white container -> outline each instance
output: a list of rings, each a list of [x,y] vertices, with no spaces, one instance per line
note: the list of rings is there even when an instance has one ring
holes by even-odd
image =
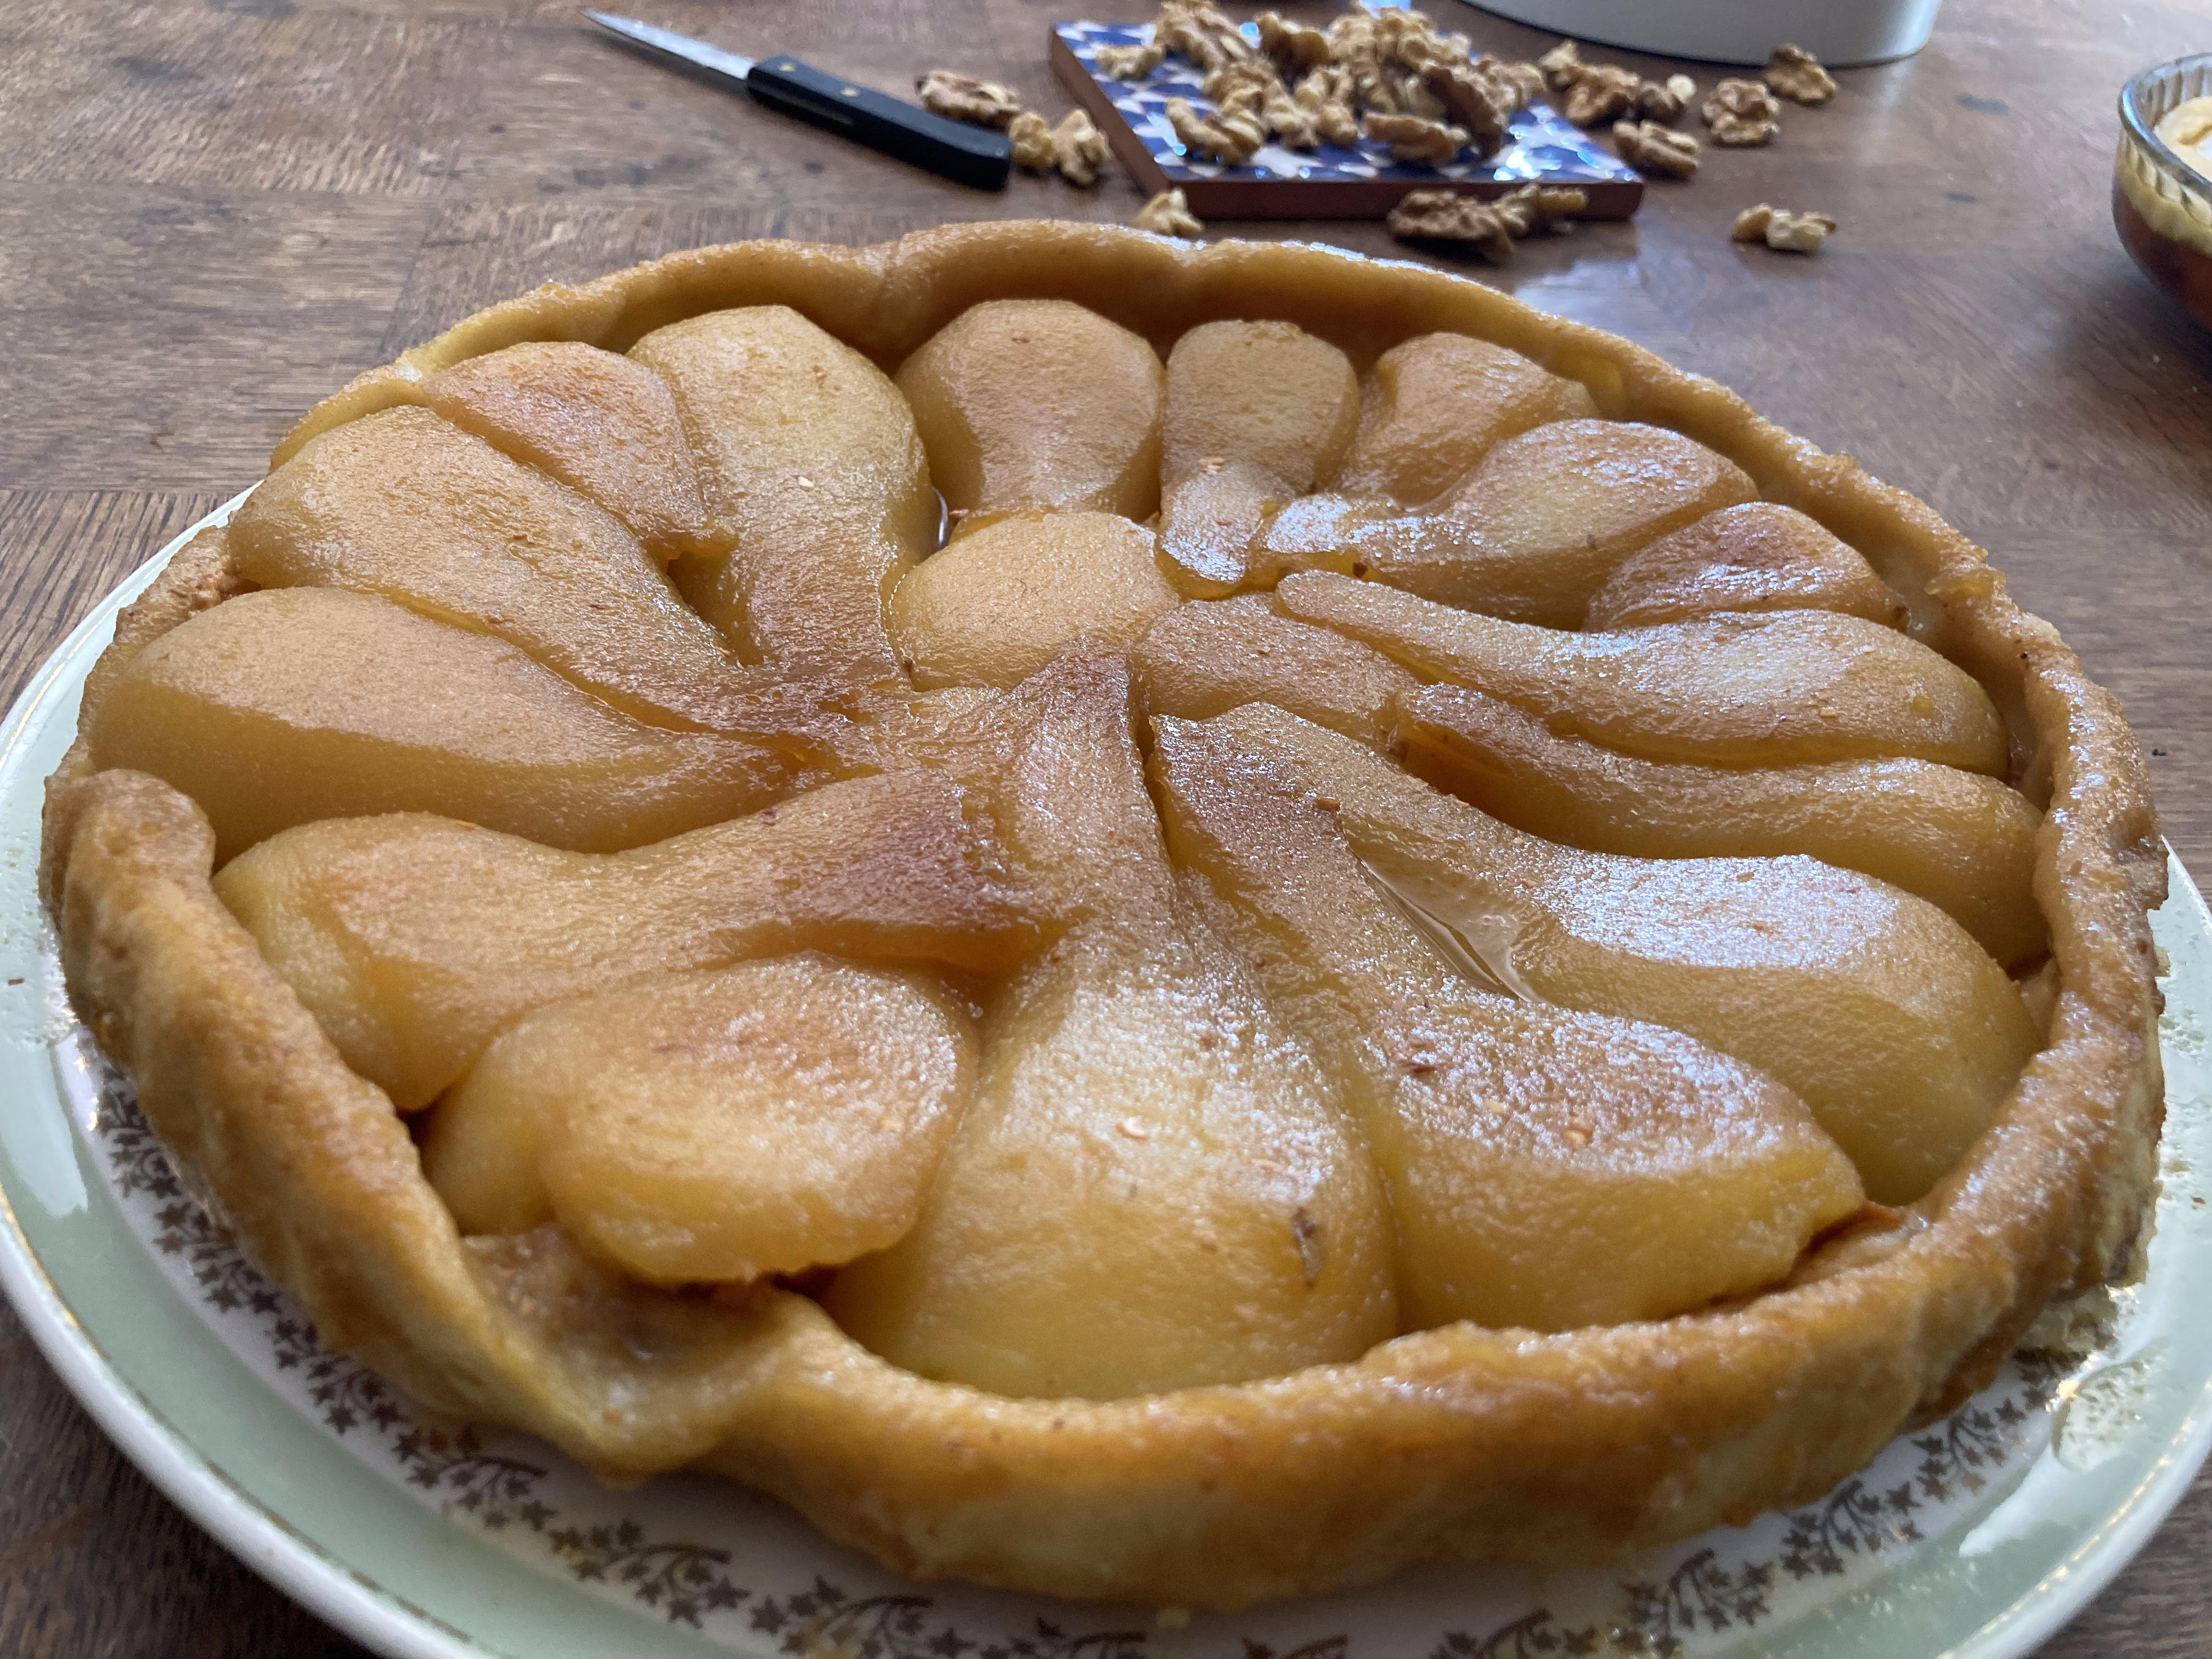
[[[1788,41],[1803,47],[1831,67],[1884,62],[1917,52],[1928,40],[1941,0],[1469,0],[1485,10],[1583,41],[1674,56],[1734,64],[1765,64],[1775,45]]]

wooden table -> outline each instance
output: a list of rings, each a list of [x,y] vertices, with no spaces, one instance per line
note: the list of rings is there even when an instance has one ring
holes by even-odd
[[[587,33],[567,3],[464,0],[372,7],[264,0],[149,6],[16,0],[0,13],[0,692],[8,696],[97,597],[184,525],[262,475],[268,450],[301,410],[348,378],[497,298],[696,244],[770,235],[866,243],[943,220],[1035,215],[1123,219],[1139,204],[1126,179],[1090,193],[1023,176],[1001,197],[949,186],[653,67]],[[2058,623],[2149,742],[2168,836],[2195,868],[2212,871],[2212,660],[2202,637],[2212,592],[2212,344],[2135,274],[2115,243],[2106,209],[2118,87],[2136,68],[2212,43],[2205,1],[1951,0],[1933,44],[1912,61],[1847,73],[1831,107],[1789,112],[1771,149],[1712,152],[1694,183],[1655,183],[1637,220],[1525,245],[1509,268],[1472,271],[1543,306],[1615,331],[1739,389],[1765,415],[1919,495],[1991,551],[2024,605]],[[0,1652],[19,1656],[359,1654],[225,1554],[147,1485],[82,1414],[0,1306]],[[794,52],[893,90],[939,63],[1009,81],[1048,112],[1066,106],[1044,68],[1044,31],[1074,0],[653,0],[653,19],[742,50]],[[2140,1560],[2044,1652],[2053,1658],[2212,1655],[2212,1482],[2202,1480]],[[1731,245],[1733,215],[1759,200],[1836,214],[1843,229],[1812,259]],[[1405,256],[1377,225],[1274,223],[1212,228]],[[1487,48],[1520,58],[1550,44],[1534,33],[1434,0]],[[1142,0],[1084,0],[1094,16],[1142,16]]]

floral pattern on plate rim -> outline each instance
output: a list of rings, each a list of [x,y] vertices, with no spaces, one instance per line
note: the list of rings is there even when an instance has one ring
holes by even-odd
[[[1132,1613],[959,1587],[915,1586],[815,1536],[802,1520],[728,1483],[673,1475],[629,1493],[606,1491],[551,1447],[520,1433],[456,1429],[419,1419],[404,1396],[359,1362],[325,1351],[290,1297],[260,1273],[186,1192],[136,1104],[132,1089],[79,1025],[64,1039],[71,1117],[131,1228],[168,1279],[230,1350],[277,1393],[374,1472],[496,1547],[645,1615],[696,1630],[734,1652],[850,1656],[848,1659],[1158,1659],[1200,1650],[1229,1659],[1363,1659],[1370,1651],[1346,1633],[1305,1634],[1341,1601],[1289,1604],[1230,1620]],[[1654,1656],[1658,1659],[1722,1652],[1744,1632],[1768,1632],[1859,1586],[1963,1519],[1998,1474],[2018,1468],[2047,1441],[2063,1380],[2091,1360],[2023,1353],[2008,1362],[1996,1381],[1942,1422],[1895,1440],[1872,1464],[1812,1506],[1705,1535],[1653,1558],[1638,1574],[1551,1573],[1540,1607],[1507,1569],[1463,1569],[1462,1607],[1420,1638],[1427,1659],[1551,1659],[1552,1656]],[[787,1537],[775,1562],[757,1559],[763,1526]],[[1223,1644],[1191,1642],[1224,1632]]]

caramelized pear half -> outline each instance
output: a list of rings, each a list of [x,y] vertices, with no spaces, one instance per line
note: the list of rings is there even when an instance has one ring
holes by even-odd
[[[467,1071],[497,1032],[528,1010],[657,970],[714,966],[805,950],[1006,976],[1042,944],[1033,907],[1008,875],[985,809],[947,778],[919,768],[826,786],[757,814],[628,852],[598,855],[563,852],[443,818],[412,814],[308,823],[262,842],[218,872],[215,889],[356,1073],[384,1089],[402,1112],[422,1108]]]
[[[712,550],[699,483],[674,400],[666,385],[649,369],[623,356],[574,341],[536,341],[467,359],[428,376],[422,388],[424,403],[439,416],[596,501],[625,524],[651,555],[662,561]]]
[[[1629,628],[1725,612],[1809,609],[1832,611],[1900,629],[1906,621],[1905,606],[1860,554],[1802,512],[1771,502],[1753,501],[1720,509],[1653,543],[1620,563],[1591,601],[1582,624],[1591,630]]]
[[[1336,822],[1352,848],[1398,895],[1442,926],[1469,967],[1526,999],[1666,1024],[1759,1068],[1796,1090],[1851,1158],[1874,1200],[1896,1205],[1920,1198],[1986,1126],[2039,1042],[2015,986],[1961,927],[1934,906],[1888,885],[1804,858],[1649,860],[1567,849],[1516,830],[1402,773],[1364,746],[1262,704],[1224,716],[1218,724],[1340,804]]]
[[[1249,702],[1267,702],[1368,744],[1384,742],[1393,720],[1392,698],[1418,687],[1413,676],[1382,653],[1334,631],[1279,615],[1264,595],[1250,594],[1223,601],[1189,603],[1158,619],[1139,641],[1129,659],[1150,713],[1201,720]]]
[[[1859,1207],[1863,1195],[1850,1164],[1800,1102],[1778,1083],[1673,1030],[1513,1001],[1455,978],[1376,885],[1334,828],[1328,805],[1290,770],[1241,741],[1233,716],[1206,725],[1157,720],[1153,769],[1174,856],[1211,884],[1218,925],[1261,969],[1266,988],[1344,1087],[1389,1189],[1396,1221],[1401,1316],[1410,1329],[1463,1319],[1545,1330],[1664,1316],[1782,1279],[1817,1232]]]
[[[801,955],[700,972],[658,975],[535,1010],[501,1036],[434,1113],[422,1146],[426,1171],[465,1233],[520,1233],[555,1219],[587,1249],[647,1283],[738,1281],[845,1261],[893,1243],[908,1231],[974,1080],[975,1046],[969,1019],[932,980]]]
[[[1323,570],[1366,576],[1455,607],[1557,629],[1579,628],[1590,601],[1623,561],[1649,544],[1756,493],[1748,477],[1724,457],[1674,432],[1636,423],[1585,418],[1545,424],[1497,445],[1439,508],[1408,515],[1370,500],[1332,495],[1304,500],[1271,520],[1251,563],[1263,583],[1293,570]]]
[[[1857,617],[1809,611],[1717,617],[1607,633],[1574,634],[1470,614],[1380,585],[1312,571],[1288,577],[1276,592],[1276,605],[1291,617],[1333,627],[1390,655],[1421,677],[1464,684],[1541,717],[1550,727],[1641,758],[1732,767],[1772,767],[1903,756],[2001,776],[2008,766],[2008,732],[1987,695],[1970,676],[1916,640]]]
[[[1056,300],[1003,300],[975,304],[908,357],[896,377],[918,426],[937,486],[954,510],[996,511],[1034,507],[1109,513],[1142,521],[1158,509],[1165,372],[1145,339],[1073,302]]]
[[[214,825],[219,861],[289,827],[320,819],[430,811],[568,850],[605,853],[642,845],[762,808],[818,778],[777,750],[736,738],[649,726],[590,696],[502,639],[441,625],[386,600],[337,590],[304,588],[246,592],[198,615],[146,646],[115,679],[87,731],[94,764],[148,771],[192,797]]]
[[[732,641],[743,661],[771,663],[787,674],[866,682],[896,673],[883,607],[904,569],[934,544],[938,515],[927,461],[911,412],[888,377],[861,355],[786,306],[723,310],[669,325],[640,339],[629,354],[669,384],[697,458],[714,535],[727,553],[678,562],[672,572],[687,599]]]
[[[1334,479],[1324,471],[1320,481],[1350,495],[1387,496],[1405,506],[1424,506],[1443,495],[1468,475],[1497,443],[1534,428],[1556,422],[1595,417],[1598,412],[1585,386],[1550,374],[1532,361],[1508,349],[1465,335],[1437,332],[1407,340],[1382,354],[1366,379],[1357,435]]]
[[[1213,598],[1230,592],[1243,581],[1253,543],[1269,514],[1337,467],[1360,416],[1359,388],[1349,362],[1340,349],[1285,322],[1217,321],[1191,329],[1181,336],[1168,358],[1163,463],[1162,550],[1183,591]]]
[[[1126,519],[1103,513],[1033,511],[1007,514],[969,532],[908,573],[891,599],[890,622],[897,652],[918,687],[973,684],[1011,687],[1042,668],[1064,648],[1081,639],[1127,647],[1180,600],[1158,567],[1153,533]]]
[[[1083,721],[1076,741],[1035,744],[1017,787],[1031,802],[1030,856],[1088,872],[1091,910],[1047,955],[990,1000],[983,1021],[981,1080],[915,1230],[899,1243],[842,1272],[825,1301],[857,1339],[909,1370],[1012,1395],[1108,1398],[1282,1375],[1319,1362],[1349,1360],[1396,1333],[1388,1217],[1374,1172],[1330,1085],[1302,1047],[1279,1025],[1243,966],[1182,904],[1139,770],[1118,665],[1092,657],[1059,665],[1033,693]]]
[[[1895,758],[1746,770],[1642,761],[1551,732],[1538,718],[1463,687],[1431,686],[1400,698],[1392,749],[1413,774],[1516,827],[1556,842],[1597,852],[1670,859],[1803,854],[1889,882],[1945,909],[2002,964],[2028,962],[2045,948],[2045,927],[2032,886],[2034,836],[2042,816],[2019,793],[1998,780],[1920,760]]]
[[[1362,530],[1353,549],[1372,574],[1396,586],[1457,607],[1554,628],[1579,627],[1590,599],[1625,558],[1650,543],[1721,507],[1750,500],[1757,494],[1750,478],[1726,458],[1677,433],[1644,424],[1586,418],[1544,425],[1499,443],[1455,490],[1442,514],[1425,519],[1388,521]]]
[[[401,407],[375,413],[317,436],[264,481],[228,523],[228,544],[240,575],[258,587],[328,586],[374,594],[453,626],[499,636],[622,712],[653,725],[711,728],[726,722],[758,685],[730,659],[721,640],[679,597],[627,527],[602,507],[422,408]]]

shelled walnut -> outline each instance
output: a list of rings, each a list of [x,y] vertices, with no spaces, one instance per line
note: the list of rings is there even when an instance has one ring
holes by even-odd
[[[1129,222],[1134,228],[1167,236],[1193,240],[1202,234],[1204,226],[1189,210],[1184,192],[1180,189],[1168,189],[1151,198]]]
[[[1514,241],[1540,228],[1564,229],[1568,217],[1587,207],[1587,195],[1580,190],[1529,184],[1490,203],[1446,190],[1415,191],[1403,198],[1388,217],[1387,226],[1393,234],[1407,240],[1453,241],[1467,245],[1493,263],[1504,264],[1510,258]]]
[[[1585,129],[1634,112],[1662,120],[1674,118],[1695,93],[1695,82],[1679,74],[1663,82],[1651,82],[1622,65],[1589,63],[1581,58],[1578,43],[1567,39],[1538,59],[1535,65],[1546,86],[1560,97],[1562,112],[1569,121]]]
[[[1012,88],[940,67],[928,70],[917,77],[916,89],[923,106],[933,113],[960,122],[1006,131],[1024,108],[1019,96]]]
[[[1493,153],[1502,144],[1510,116],[1522,105],[1515,100],[1517,89],[1510,82],[1485,72],[1478,63],[1458,64],[1438,59],[1425,65],[1419,76],[1419,85],[1438,101],[1443,116],[1468,130],[1472,145],[1484,156]]]
[[[1636,107],[1648,118],[1658,121],[1671,121],[1680,115],[1696,94],[1696,84],[1689,76],[1675,73],[1662,82],[1645,81],[1638,91]]]
[[[1546,85],[1550,90],[1563,91],[1585,65],[1580,57],[1578,42],[1567,39],[1534,60],[1535,66],[1542,76]]]
[[[1701,106],[1701,116],[1717,143],[1731,147],[1765,145],[1778,131],[1779,103],[1771,93],[1759,82],[1732,78],[1721,81]]]
[[[1073,110],[1052,130],[1051,143],[1054,164],[1067,182],[1085,189],[1096,185],[1109,157],[1107,140],[1084,110]]]
[[[1739,214],[1732,227],[1732,239],[1740,242],[1762,241],[1775,250],[1809,253],[1817,250],[1837,228],[1837,222],[1831,215],[1817,212],[1796,213],[1762,203]]]
[[[1386,144],[1393,159],[1403,162],[1424,162],[1435,167],[1449,164],[1468,143],[1468,130],[1417,115],[1370,113],[1363,120],[1362,130],[1369,138]]]
[[[1249,62],[1255,56],[1254,49],[1243,37],[1233,20],[1209,0],[1165,0],[1154,24],[1153,39],[1170,52],[1210,72],[1227,64]]]
[[[1324,142],[1341,147],[1350,147],[1358,137],[1358,119],[1351,104],[1349,78],[1331,67],[1313,72],[1302,81],[1293,94],[1294,103],[1310,116],[1316,131]]]
[[[1588,194],[1579,188],[1529,183],[1518,187],[1494,203],[1516,237],[1524,237],[1539,228],[1557,233],[1570,230],[1571,217],[1588,208]]]
[[[1168,101],[1164,112],[1176,140],[1190,155],[1235,166],[1248,161],[1264,142],[1266,135],[1256,122],[1241,120],[1226,111],[1211,118],[1200,115],[1187,100],[1177,99]]]
[[[1611,119],[1636,106],[1644,82],[1636,73],[1616,64],[1584,65],[1564,91],[1561,112],[1575,125],[1588,128]]]
[[[1683,179],[1692,177],[1698,168],[1700,147],[1696,138],[1654,122],[1617,122],[1613,129],[1617,155],[1641,173]]]
[[[1017,116],[1007,130],[1017,165],[1036,171],[1056,170],[1072,184],[1086,188],[1096,184],[1108,153],[1105,139],[1084,111],[1073,111],[1054,128],[1042,115],[1027,110]]]
[[[1760,75],[1764,84],[1773,91],[1801,105],[1814,106],[1826,103],[1835,94],[1838,85],[1814,54],[1793,44],[1778,45]]]
[[[1328,39],[1322,30],[1282,18],[1279,14],[1269,12],[1261,14],[1255,21],[1262,48],[1283,75],[1293,77],[1331,61]]]
[[[1006,129],[1012,148],[1012,159],[1017,165],[1033,170],[1045,170],[1055,166],[1050,126],[1042,115],[1025,110],[1017,115]]]
[[[1094,60],[1098,69],[1110,78],[1126,82],[1141,81],[1164,61],[1166,49],[1157,40],[1147,43],[1121,46],[1101,46],[1096,49]]]

